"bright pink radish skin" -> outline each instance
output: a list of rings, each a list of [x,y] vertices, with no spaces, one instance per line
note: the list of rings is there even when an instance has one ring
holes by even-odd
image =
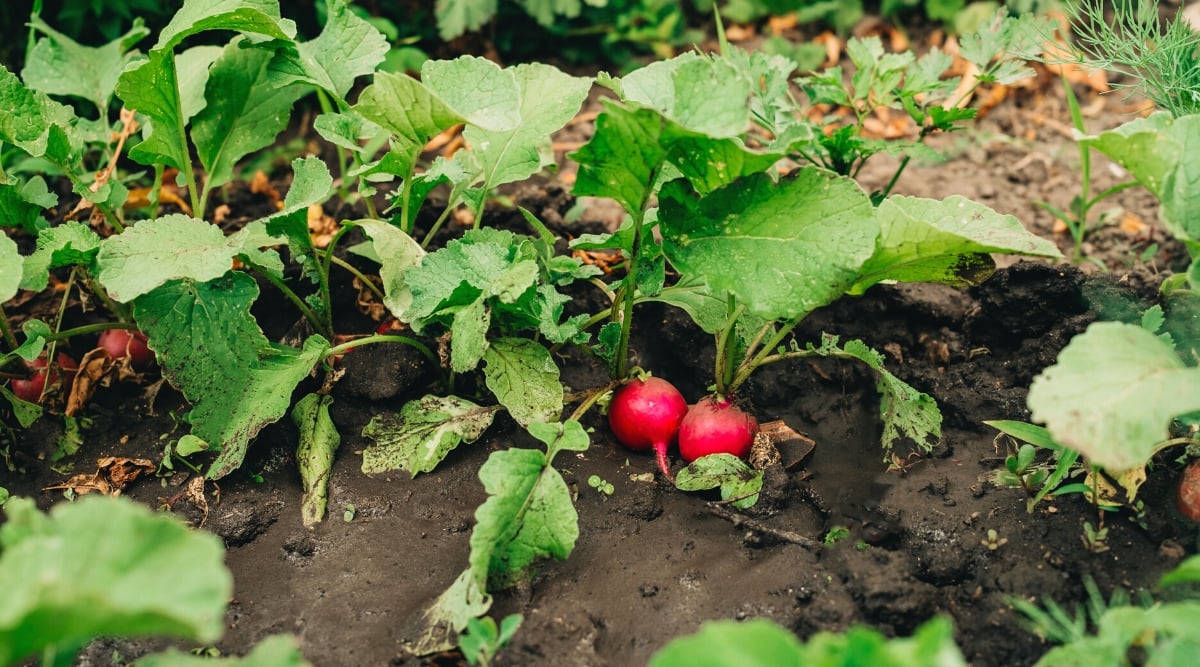
[[[759,429],[758,420],[727,400],[716,396],[706,396],[690,409],[680,424],[678,436],[680,454],[685,461],[690,462],[700,457],[712,454],[727,453],[745,459],[750,453],[755,436]]]
[[[619,441],[628,448],[640,451],[654,450],[659,468],[668,479],[674,481],[666,457],[668,447],[674,439],[680,424],[688,409],[686,401],[681,394],[671,383],[656,377],[649,377],[644,380],[635,379],[617,390],[610,404],[608,413],[610,426]]]

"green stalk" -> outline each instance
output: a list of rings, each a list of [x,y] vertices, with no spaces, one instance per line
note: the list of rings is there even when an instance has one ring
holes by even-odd
[[[651,187],[647,187],[640,203],[634,226],[634,236],[626,276],[618,293],[620,299],[613,304],[613,317],[619,320],[621,328],[616,359],[616,379],[623,380],[628,378],[628,347],[637,287],[637,278],[646,214],[650,204],[652,193]],[[656,182],[660,166],[653,169],[646,183],[651,184]]]
[[[384,293],[362,272],[352,265],[338,257],[335,256],[330,259],[332,263],[349,272],[354,276],[382,302],[385,298]]]
[[[349,190],[345,180],[345,176],[348,170],[348,163],[347,152],[343,146],[335,145],[336,152],[339,184],[338,189],[339,196],[344,203],[349,197]],[[329,114],[334,112],[333,105],[327,92],[322,88],[318,87],[316,90],[319,104],[323,113]]]
[[[343,225],[331,239],[321,257],[320,274],[320,293],[323,300],[327,317],[327,321],[323,323],[324,328],[332,335],[334,329],[332,321],[332,302],[329,276],[335,250],[340,240],[352,227],[351,225]]]
[[[204,219],[207,202],[207,191],[201,196],[190,156],[191,154],[186,133],[182,128],[186,128],[187,120],[183,116],[183,109],[176,105],[175,111],[177,124],[181,131],[179,138],[182,158],[180,167],[182,170],[189,189],[189,197],[194,217]],[[181,93],[178,89],[178,72],[173,51],[168,51],[167,56],[169,60],[168,65],[175,74],[176,98],[182,99]]]
[[[748,349],[743,361],[737,368],[726,390],[731,394],[735,393],[749,378],[757,368],[767,363],[771,363],[781,359],[772,359],[771,351],[777,348],[783,341],[798,325],[808,313],[805,312],[790,319],[756,351],[753,347]],[[766,337],[762,335],[759,339]]]
[[[56,332],[47,337],[47,342],[59,342],[67,340],[73,337],[102,332],[111,329],[123,329],[136,331],[137,327],[133,324],[120,322],[103,322],[84,325]]]
[[[310,306],[278,276],[263,267],[243,258],[247,266],[252,269],[281,291],[288,299],[315,328],[320,328],[322,323]],[[319,330],[328,339],[332,340],[332,332],[327,330]]]
[[[586,398],[571,414],[567,420],[579,421],[587,411],[591,409],[605,394],[614,389],[621,384],[621,381],[615,380],[594,390],[589,391]],[[569,396],[564,399],[564,403],[569,403],[574,396]]]
[[[28,31],[24,62],[27,66],[30,60],[31,53],[36,43],[35,29],[31,25]],[[39,18],[43,7],[43,0],[34,0],[31,11],[30,24],[34,18]]]
[[[400,193],[401,199],[401,230],[410,235],[413,230],[413,226],[410,216],[410,200],[412,192],[412,181],[415,174],[415,167],[403,180]]]
[[[10,351],[15,349],[20,346],[10,325],[2,304],[0,304],[0,335]]]
[[[1079,148],[1081,167],[1081,192],[1078,200],[1079,204],[1078,210],[1074,211],[1076,218],[1076,224],[1071,231],[1074,243],[1072,259],[1074,263],[1078,263],[1082,258],[1082,243],[1086,233],[1088,213],[1092,202],[1090,195],[1090,147],[1079,142]],[[1081,109],[1077,98],[1064,72],[1061,78],[1073,125],[1076,130],[1083,135],[1086,131]]]
[[[409,345],[435,364],[437,364],[437,358],[430,348],[420,341],[410,337],[391,334],[376,334],[350,341],[331,347],[326,351],[325,356],[327,358],[342,354],[362,346],[383,343],[399,343]]]
[[[451,214],[452,208],[449,201],[443,210],[424,238],[421,243],[421,248],[427,248],[434,238],[436,234]]]
[[[730,358],[736,353],[735,349],[737,338],[735,334],[737,321],[745,311],[745,307],[742,303],[735,305],[733,298],[730,294],[728,309],[730,313],[727,319],[726,326],[718,333],[716,341],[716,353],[715,372],[717,393],[723,397],[730,393],[729,386],[733,379],[736,368]]]

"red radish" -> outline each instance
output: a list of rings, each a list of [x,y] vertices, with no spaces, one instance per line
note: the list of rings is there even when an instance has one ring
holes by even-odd
[[[690,409],[680,424],[678,436],[680,453],[684,460],[690,462],[700,457],[712,454],[727,453],[745,459],[750,453],[755,436],[759,429],[757,420],[727,400],[716,396],[706,396]]]
[[[54,384],[59,382],[59,376],[58,369],[48,369],[45,357],[40,357],[31,362],[26,362],[26,366],[33,372],[28,379],[12,379],[11,390],[19,399],[33,403],[40,403],[43,394],[48,384]],[[56,358],[57,366],[68,373],[67,387],[74,376],[74,371],[78,371],[78,365],[75,360],[63,353],[59,353]]]
[[[143,371],[151,367],[155,361],[155,354],[148,348],[146,335],[139,331],[133,331],[126,329],[108,329],[101,333],[99,337],[98,345],[106,351],[111,358],[116,359],[129,358],[130,365],[137,371]]]
[[[1184,470],[1180,478],[1176,496],[1176,505],[1181,515],[1192,522],[1200,522],[1200,459],[1189,464]]]
[[[656,377],[649,377],[644,380],[635,379],[617,390],[609,406],[608,414],[610,426],[619,441],[628,448],[640,451],[653,450],[656,455],[658,465],[665,477],[673,482],[666,456],[668,447],[676,436],[680,423],[688,409],[686,401],[679,391],[669,382]]]

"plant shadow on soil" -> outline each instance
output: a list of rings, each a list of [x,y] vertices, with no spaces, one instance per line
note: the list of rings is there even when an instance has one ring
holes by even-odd
[[[865,622],[891,634],[906,634],[935,614],[950,615],[966,658],[977,667],[1032,664],[1048,647],[1022,627],[1007,599],[1051,597],[1069,607],[1084,597],[1082,577],[1093,576],[1102,591],[1147,588],[1191,550],[1195,532],[1170,513],[1172,461],[1165,459],[1142,489],[1147,512],[1137,524],[1127,512],[1107,515],[1108,551],[1093,554],[1081,543],[1082,525],[1098,516],[1079,495],[1054,499],[1027,513],[1022,492],[993,485],[988,475],[1003,466],[1004,449],[983,419],[1028,419],[1024,396],[1031,380],[1096,316],[1128,319],[1152,303],[1153,291],[1133,274],[1086,275],[1074,268],[1021,262],[1001,269],[981,286],[964,290],[932,286],[877,286],[860,298],[846,298],[810,316],[796,333],[800,342],[817,341],[823,331],[862,340],[885,354],[890,371],[937,400],[945,416],[943,441],[927,456],[907,458],[908,445],[897,447],[899,469],[889,469],[880,447],[879,400],[871,374],[859,365],[831,360],[792,361],[761,368],[742,393],[760,422],[781,419],[818,443],[801,466],[768,469],[765,497],[748,515],[758,523],[735,525],[709,495],[679,493],[663,480],[635,481],[634,475],[655,471],[653,458],[619,449],[595,410],[585,420],[593,430],[591,450],[555,460],[577,495],[581,536],[569,560],[544,564],[527,586],[497,594],[492,616],[523,613],[525,623],[494,664],[518,666],[622,666],[643,664],[659,647],[710,619],[767,617],[803,636]],[[349,354],[347,376],[335,390],[332,413],[343,440],[330,481],[329,517],[312,531],[301,527],[294,430],[286,419],[263,430],[242,470],[221,481],[219,500],[210,493],[207,514],[182,496],[184,477],[134,484],[127,495],[202,525],[225,540],[236,587],[220,651],[240,654],[269,633],[294,633],[313,665],[460,664],[455,654],[419,659],[404,654],[421,612],[466,567],[474,510],[486,499],[476,473],[492,450],[540,446],[502,416],[479,442],[458,448],[435,472],[410,479],[404,472],[372,479],[360,473],[363,425],[424,392],[425,371],[417,358],[391,346],[373,346]],[[84,472],[93,456],[161,457],[165,434],[177,428],[170,415],[186,408],[168,389],[151,404],[135,387],[122,386],[96,396],[92,427],[74,466]],[[714,345],[677,310],[650,304],[638,310],[633,345],[639,366],[676,382],[690,402],[700,398],[710,380]],[[60,498],[38,490],[64,479],[35,457],[50,452],[61,422],[44,418],[17,444],[30,473],[2,481],[15,494],[34,496],[44,508]],[[162,640],[99,640],[86,649],[79,664],[107,665],[161,648]],[[568,355],[563,367],[563,383],[575,390],[604,384],[608,374],[592,360]],[[779,538],[794,533],[819,540],[833,526],[847,526],[851,537],[816,551]],[[560,214],[569,200],[555,187],[526,194],[523,205]],[[614,485],[609,497],[587,486],[592,474]],[[265,292],[259,312],[287,308]],[[993,549],[984,543],[989,530],[1007,542]],[[993,188],[993,206],[1006,213],[1004,195]],[[918,171],[901,180],[920,190]],[[949,173],[945,164],[925,174]]]

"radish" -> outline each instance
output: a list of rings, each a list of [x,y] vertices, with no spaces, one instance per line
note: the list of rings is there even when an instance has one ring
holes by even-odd
[[[726,399],[716,396],[706,396],[690,409],[680,424],[678,436],[680,454],[685,461],[691,462],[700,457],[712,454],[727,453],[745,460],[749,454],[759,427],[757,420]]]
[[[653,450],[656,455],[658,466],[666,478],[674,482],[667,460],[667,451],[679,428],[680,423],[688,409],[686,401],[682,395],[671,383],[656,377],[633,380],[616,391],[610,404],[608,414],[610,426],[619,441],[628,448],[639,451]]]
[[[1184,470],[1180,478],[1176,495],[1176,506],[1182,516],[1193,522],[1200,522],[1200,459],[1189,464]]]
[[[56,358],[58,368],[52,369],[47,369],[47,362],[44,357],[40,357],[31,362],[26,362],[26,366],[33,372],[27,379],[14,379],[11,383],[11,390],[19,399],[33,403],[40,403],[48,384],[54,384],[59,382],[58,367],[68,374],[67,387],[74,376],[74,372],[78,370],[78,365],[75,360],[63,353],[59,353]]]
[[[128,357],[130,365],[137,371],[143,371],[151,367],[155,361],[155,354],[148,348],[146,335],[139,331],[133,331],[126,329],[107,329],[99,335],[98,346],[104,349],[112,359],[118,360]]]

